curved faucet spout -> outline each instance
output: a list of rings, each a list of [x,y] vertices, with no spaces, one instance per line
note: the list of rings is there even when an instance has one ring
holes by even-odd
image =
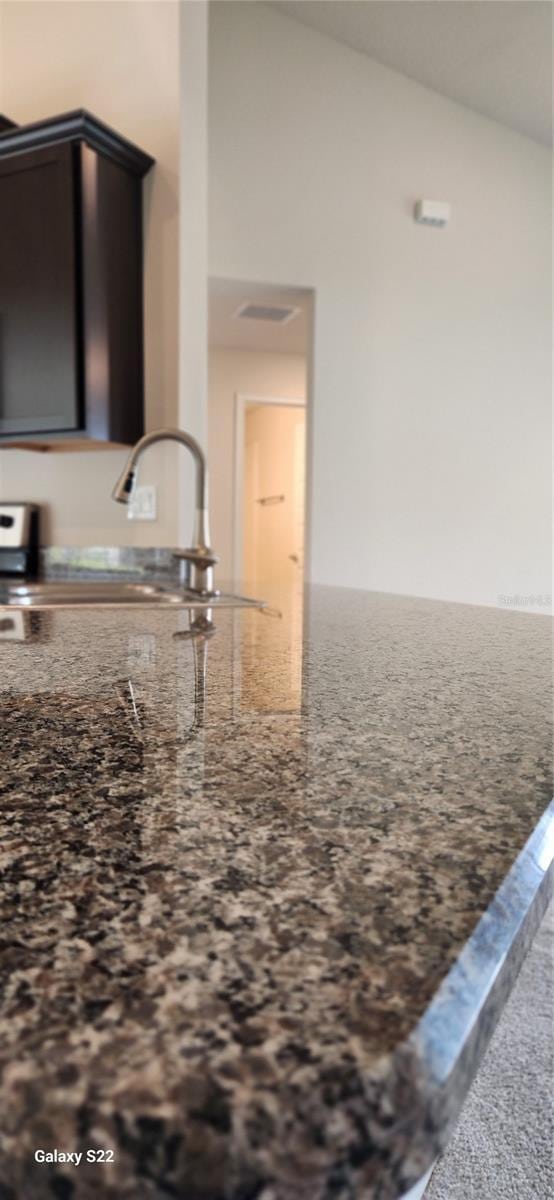
[[[179,429],[168,428],[150,432],[143,436],[132,449],[122,472],[112,492],[112,498],[118,502],[128,504],[136,484],[138,464],[143,452],[157,442],[168,440],[184,445],[191,453],[194,459],[196,471],[196,509],[193,533],[193,543],[190,548],[179,553],[178,557],[184,558],[191,563],[191,590],[206,594],[213,594],[213,567],[217,559],[211,548],[210,539],[208,505],[208,475],[205,455],[200,445],[193,436]]]

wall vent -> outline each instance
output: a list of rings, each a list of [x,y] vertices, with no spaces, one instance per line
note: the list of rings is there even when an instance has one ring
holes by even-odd
[[[286,324],[296,317],[301,309],[289,306],[255,303],[246,302],[241,305],[234,314],[234,318],[271,322],[277,324]]]

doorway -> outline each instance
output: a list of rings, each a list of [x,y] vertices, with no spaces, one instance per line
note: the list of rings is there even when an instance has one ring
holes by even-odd
[[[263,396],[239,395],[235,403],[235,438],[234,574],[255,588],[269,584],[296,590],[303,581],[305,538],[306,407],[304,401]]]
[[[247,583],[252,594],[268,599],[282,592],[282,607],[287,607],[287,595],[300,593],[310,539],[305,512],[305,494],[308,490],[309,460],[314,297],[312,289],[212,278],[209,282],[209,328],[208,451],[211,470],[210,499],[213,544],[219,557],[218,579],[235,588]]]

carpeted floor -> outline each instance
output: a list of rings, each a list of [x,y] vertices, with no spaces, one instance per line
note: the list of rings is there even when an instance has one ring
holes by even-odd
[[[446,1153],[435,1169],[425,1194],[425,1200],[554,1200],[554,1134],[553,1105],[554,1083],[554,906],[551,907],[536,936],[465,1104],[461,1117]]]

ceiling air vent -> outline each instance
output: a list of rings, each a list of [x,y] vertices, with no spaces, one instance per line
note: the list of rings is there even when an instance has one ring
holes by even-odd
[[[266,304],[248,303],[244,303],[238,308],[234,314],[235,318],[263,321],[279,324],[286,324],[296,317],[299,311],[299,308],[287,306]]]

